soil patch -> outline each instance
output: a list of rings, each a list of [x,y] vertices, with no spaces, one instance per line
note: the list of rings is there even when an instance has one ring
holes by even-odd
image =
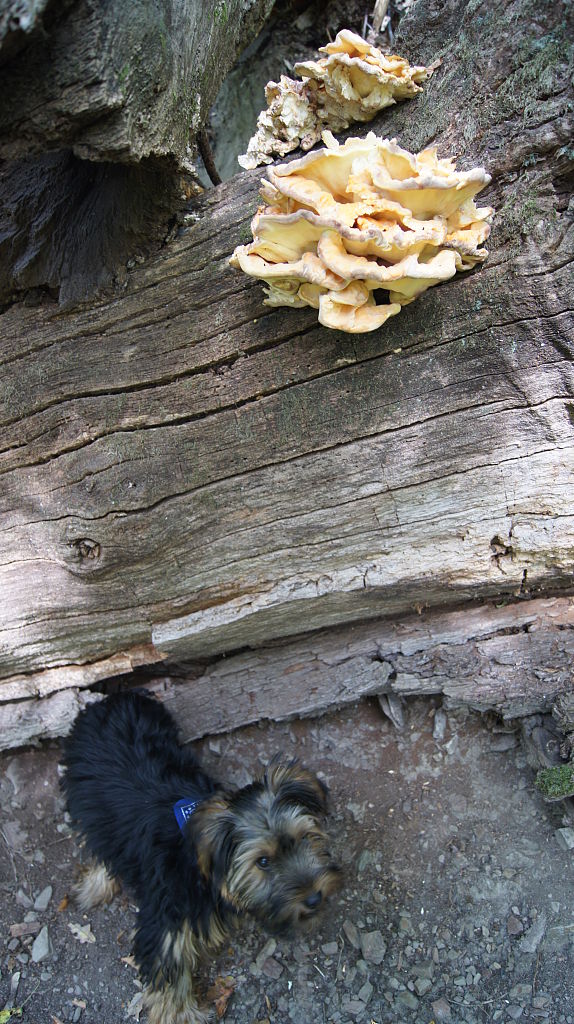
[[[199,744],[204,763],[215,775],[243,785],[278,749],[297,756],[324,777],[331,794],[330,830],[347,879],[343,890],[330,904],[316,929],[293,940],[271,939],[254,926],[244,925],[215,963],[205,965],[205,988],[219,976],[232,975],[236,986],[225,1016],[226,1024],[312,1024],[427,1024],[445,1021],[462,1024],[517,1020],[572,1024],[574,1017],[574,915],[572,900],[574,853],[567,848],[573,831],[561,804],[546,804],[533,787],[533,777],[516,735],[478,716],[464,711],[446,713],[428,699],[409,702],[407,726],[399,733],[373,701],[314,720],[246,728]],[[83,916],[66,898],[81,853],[66,823],[58,785],[58,748],[56,744],[2,758],[0,781],[2,823],[0,840],[1,940],[0,1010],[22,1008],[21,1020],[49,1024],[72,1021],[84,1024],[123,1024],[138,1017],[139,982],[129,954],[136,909],[126,894],[107,908]]]

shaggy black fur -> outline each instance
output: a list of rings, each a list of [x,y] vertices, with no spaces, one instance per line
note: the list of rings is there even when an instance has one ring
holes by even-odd
[[[297,762],[274,759],[261,779],[234,793],[223,789],[203,771],[192,751],[179,745],[175,723],[161,703],[141,693],[127,692],[90,705],[79,715],[64,746],[64,774],[62,783],[71,817],[94,860],[131,889],[140,907],[134,950],[140,971],[153,994],[172,987],[164,1002],[156,1000],[153,1020],[168,1024],[162,1015],[174,1005],[188,1006],[191,997],[187,980],[199,953],[220,945],[238,912],[253,915],[272,931],[285,930],[314,916],[327,895],[339,886],[339,870],[332,860],[321,824],[326,811],[326,789],[315,776]],[[201,801],[181,833],[172,807],[183,797]],[[190,1010],[184,1021],[202,1021],[201,1013]]]
[[[183,797],[204,800],[217,791],[217,784],[203,771],[191,749],[179,746],[175,721],[157,700],[134,692],[121,693],[91,705],[80,714],[65,744],[63,762],[66,768],[62,782],[70,814],[91,855],[131,889],[140,908],[134,951],[144,981],[151,981],[164,932],[178,929],[185,919],[199,935],[206,935],[215,910],[224,918],[235,913],[200,875],[195,847],[179,829],[172,806]]]

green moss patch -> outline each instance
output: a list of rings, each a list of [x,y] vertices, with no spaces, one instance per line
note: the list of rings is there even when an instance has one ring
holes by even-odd
[[[535,785],[546,798],[554,800],[561,799],[574,795],[574,761],[566,764],[540,770],[536,775]]]

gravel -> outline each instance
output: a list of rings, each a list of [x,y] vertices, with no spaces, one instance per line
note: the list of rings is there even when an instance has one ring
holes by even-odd
[[[220,976],[232,976],[236,986],[227,1008],[224,1024],[430,1024],[504,1024],[511,1021],[574,1024],[574,913],[571,900],[574,858],[567,840],[574,830],[562,804],[545,804],[533,785],[533,774],[519,745],[509,743],[509,733],[492,733],[487,720],[464,711],[452,712],[429,700],[409,701],[401,733],[373,702],[317,719],[280,725],[269,723],[203,742],[203,759],[218,776],[225,770],[230,784],[244,781],[278,750],[287,750],[321,773],[331,792],[330,832],[345,875],[345,887],[329,904],[315,930],[290,938],[269,937],[249,923],[231,937],[217,961],[205,965],[200,978],[204,991]],[[58,788],[58,746],[50,745],[0,760],[0,798],[3,824],[0,845],[1,908],[0,1009],[22,1008],[22,1023],[58,1020],[86,1024],[132,1024],[140,1012],[141,988],[129,957],[135,907],[125,895],[106,908],[83,915],[66,899],[81,854],[66,822]]]

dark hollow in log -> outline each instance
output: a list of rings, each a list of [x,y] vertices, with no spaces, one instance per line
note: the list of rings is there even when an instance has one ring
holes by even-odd
[[[194,183],[191,160],[196,135],[202,127],[223,80],[238,54],[256,36],[275,0],[116,0],[103,4],[97,0],[46,0],[24,7],[19,0],[8,0],[0,19],[0,175],[0,302],[7,302],[21,291],[44,287],[65,304],[90,297],[124,275],[127,258],[138,258],[159,247]]]

